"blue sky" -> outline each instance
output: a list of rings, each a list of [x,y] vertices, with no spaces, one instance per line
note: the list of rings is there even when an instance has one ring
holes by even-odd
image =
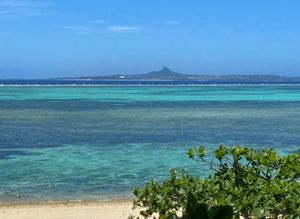
[[[191,0],[187,1],[179,0],[26,0],[0,0],[0,78],[44,78],[62,76],[68,76],[142,73],[158,69],[165,65],[178,72],[193,74],[267,74],[300,75],[300,9],[300,0],[218,0]]]

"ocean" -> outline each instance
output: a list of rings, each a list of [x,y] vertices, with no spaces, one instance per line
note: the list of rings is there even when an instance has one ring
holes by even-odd
[[[150,179],[162,180],[168,178],[168,171],[172,168],[179,170],[184,168],[197,175],[205,177],[209,171],[207,166],[189,160],[185,154],[188,148],[203,145],[207,147],[207,153],[211,154],[219,144],[251,146],[255,148],[272,147],[283,153],[299,151],[300,135],[300,85],[262,84],[247,85],[238,83],[229,85],[200,84],[189,86],[185,83],[177,84],[134,83],[124,84],[80,84],[76,83],[64,84],[19,83],[9,82],[0,82],[0,145],[0,201],[19,202],[49,200],[106,200],[132,197],[131,191],[136,186],[141,186]]]

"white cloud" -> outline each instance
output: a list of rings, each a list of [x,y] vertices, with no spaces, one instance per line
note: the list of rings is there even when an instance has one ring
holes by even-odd
[[[38,16],[48,14],[49,12],[50,11],[46,10],[49,5],[51,5],[51,2],[42,0],[0,0],[0,18],[12,18],[28,16]]]
[[[50,2],[41,0],[42,1],[32,0],[0,0],[0,7],[36,7],[45,6],[50,4]]]
[[[137,26],[128,26],[120,25],[110,26],[106,27],[101,25],[102,26],[93,25],[96,24],[91,22],[93,21],[88,21],[86,24],[82,25],[60,25],[55,26],[55,27],[78,34],[85,35],[98,34],[103,33],[107,33],[107,31],[114,33],[129,33],[137,31],[141,29],[141,27]],[[101,20],[94,20],[94,22],[97,21],[97,23],[103,23],[99,21]]]
[[[119,25],[117,26],[112,26],[108,27],[108,30],[115,33],[125,33],[137,31],[141,29],[141,27],[137,26],[125,26]]]
[[[90,26],[80,25],[66,25],[62,26],[57,26],[65,30],[70,31],[77,34],[86,35],[95,34],[97,31],[91,27]]]

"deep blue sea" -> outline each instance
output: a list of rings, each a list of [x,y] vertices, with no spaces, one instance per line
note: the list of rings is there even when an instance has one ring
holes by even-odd
[[[87,200],[96,199],[129,198],[134,186],[140,186],[148,180],[153,178],[159,180],[166,178],[171,168],[185,168],[200,176],[207,176],[208,168],[190,161],[184,153],[190,146],[206,145],[208,153],[212,153],[217,146],[222,143],[229,145],[238,144],[257,148],[274,147],[282,153],[297,151],[300,147],[300,85],[267,84],[257,84],[247,85],[239,83],[228,85],[198,83],[188,87],[187,83],[146,82],[132,82],[124,84],[100,83],[91,84],[71,83],[43,83],[39,81],[22,83],[18,81],[0,81],[0,144],[0,201],[56,200],[81,199]]]

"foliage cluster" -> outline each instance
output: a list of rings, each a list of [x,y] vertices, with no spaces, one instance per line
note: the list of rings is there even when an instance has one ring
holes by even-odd
[[[247,219],[252,218],[300,218],[300,152],[292,153],[286,156],[282,156],[272,149],[266,149],[258,151],[251,148],[236,146],[228,147],[221,145],[214,153],[214,158],[208,162],[204,146],[188,149],[187,155],[192,159],[198,162],[203,162],[210,166],[213,173],[207,178],[201,178],[190,175],[184,170],[178,175],[175,170],[170,170],[170,178],[162,183],[152,180],[145,184],[144,188],[136,188],[134,191],[136,198],[133,205],[146,208],[141,213],[141,217],[148,218],[155,213],[159,214],[161,219],[170,219],[185,218],[190,207],[190,201],[191,194],[196,201],[194,205],[203,205],[207,206],[208,210],[216,208],[216,206],[231,206],[234,212],[234,218],[239,218],[241,216]],[[179,211],[183,212],[183,216],[178,216]]]

